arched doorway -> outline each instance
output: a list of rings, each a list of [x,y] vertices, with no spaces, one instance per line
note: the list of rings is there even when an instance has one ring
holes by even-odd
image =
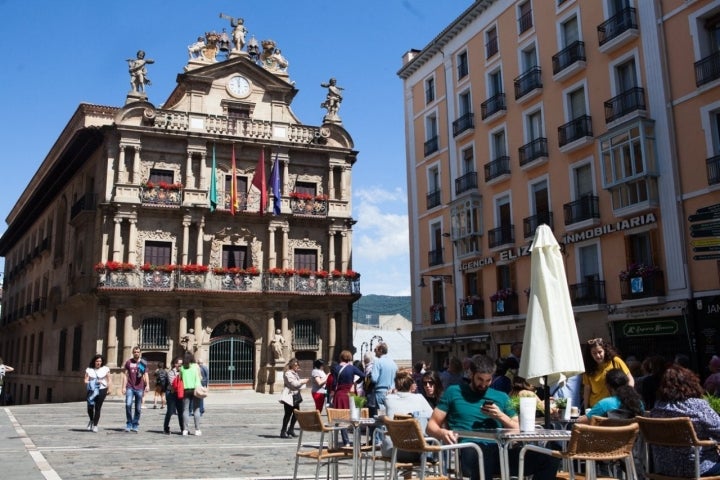
[[[252,387],[254,383],[254,345],[255,341],[251,330],[243,323],[236,320],[231,320],[222,323],[213,330],[210,339],[209,362],[209,381],[211,385],[243,386],[243,385]]]

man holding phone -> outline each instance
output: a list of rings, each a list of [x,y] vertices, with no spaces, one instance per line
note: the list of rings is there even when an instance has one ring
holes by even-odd
[[[460,439],[455,432],[463,430],[476,430],[486,428],[504,428],[515,429],[519,428],[517,413],[511,404],[507,394],[490,388],[496,366],[495,362],[487,355],[477,355],[472,358],[470,384],[451,385],[444,392],[428,423],[427,433],[441,441],[451,444],[461,441],[476,441],[483,451],[485,479],[489,479],[500,473],[500,463],[498,445],[492,441]],[[534,452],[527,452],[525,459],[525,471],[533,476],[534,480],[555,480],[560,460]],[[477,452],[473,449],[464,449],[459,453],[464,476],[470,475],[471,480],[479,480],[479,471],[477,471]],[[510,449],[511,474],[517,475],[517,463],[520,447]]]

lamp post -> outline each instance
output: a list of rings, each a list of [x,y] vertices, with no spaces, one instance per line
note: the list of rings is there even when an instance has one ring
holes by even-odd
[[[459,313],[457,308],[458,304],[457,301],[455,275],[456,271],[455,262],[455,242],[453,241],[450,233],[445,232],[440,235],[445,238],[449,239],[450,243],[452,263],[451,261],[451,285],[453,285],[451,292],[452,296],[454,317],[453,326],[453,339],[455,354],[457,357],[458,353],[458,346],[455,340],[457,336],[458,319]]]

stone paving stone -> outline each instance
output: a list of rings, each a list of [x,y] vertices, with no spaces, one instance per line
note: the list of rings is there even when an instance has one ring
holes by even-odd
[[[292,478],[297,439],[279,439],[283,410],[278,401],[279,396],[245,391],[211,393],[206,402],[206,410],[201,424],[202,436],[180,436],[176,417],[171,422],[172,435],[165,435],[162,431],[165,409],[144,408],[142,414],[139,433],[124,432],[125,419],[124,404],[121,399],[108,399],[104,405],[98,433],[88,432],[85,402],[7,406],[0,413],[0,455],[14,460],[3,462],[0,478],[9,480],[62,479],[153,479],[164,480],[187,479],[266,479],[279,480]],[[314,466],[306,464],[300,467],[298,477],[314,478]],[[351,477],[350,466],[340,466],[340,477]]]

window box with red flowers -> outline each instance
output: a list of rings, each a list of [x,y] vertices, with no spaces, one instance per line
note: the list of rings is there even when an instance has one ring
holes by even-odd
[[[113,261],[109,261],[105,263],[100,262],[94,266],[96,272],[101,273],[106,271],[125,272],[135,271],[135,265],[130,263],[119,262]]]
[[[663,273],[657,266],[640,263],[632,263],[627,269],[620,272],[619,277],[621,285],[621,298],[624,300],[657,296],[661,296],[665,294]]]
[[[187,264],[178,266],[178,288],[204,289],[205,285],[205,280],[206,274],[209,270],[209,267],[205,265],[195,264]]]
[[[137,279],[136,268],[134,264],[114,261],[109,261],[104,263],[100,262],[94,266],[95,271],[99,274],[98,285],[102,287],[108,287],[121,288],[137,286]]]
[[[146,204],[167,205],[171,206],[180,205],[182,196],[181,191],[184,186],[180,183],[174,183],[160,182],[156,183],[149,181],[141,183],[141,190],[140,194],[142,203]]]
[[[159,264],[161,265],[150,264],[149,262],[145,262],[141,267],[141,270],[145,272],[158,271],[166,273],[171,273],[177,269],[177,266],[172,264]]]
[[[247,268],[231,267],[217,267],[213,269],[214,275],[221,277],[220,282],[220,288],[223,290],[255,291],[260,289],[260,282],[259,278],[260,272],[257,267],[252,266]]]
[[[143,270],[142,283],[144,288],[150,288],[154,289],[159,288],[165,289],[173,287],[173,273],[177,268],[177,266],[172,264],[165,264],[157,265],[146,262],[141,267],[142,272]]]
[[[292,213],[296,215],[323,216],[327,215],[328,205],[328,195],[314,195],[309,193],[297,192],[292,192],[290,195],[290,204]]]
[[[205,265],[195,264],[186,264],[181,266],[180,264],[179,269],[181,273],[206,273],[209,271],[209,267]]]
[[[490,299],[493,304],[493,314],[501,316],[504,315],[513,315],[518,313],[517,298],[516,292],[510,288],[504,288],[499,290],[494,294],[490,296]]]
[[[431,324],[441,324],[445,323],[444,314],[445,308],[443,304],[437,303],[432,305],[431,305],[429,310],[430,314]]]

